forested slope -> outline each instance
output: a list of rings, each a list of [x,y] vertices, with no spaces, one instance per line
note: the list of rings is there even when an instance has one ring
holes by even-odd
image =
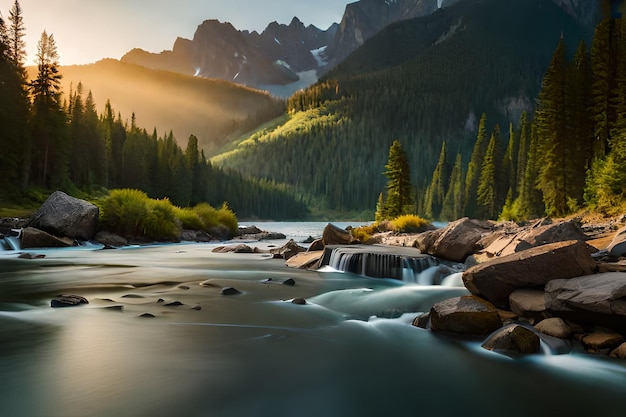
[[[274,130],[261,132],[238,145],[237,149],[212,160],[222,166],[235,169],[247,176],[255,176],[295,185],[306,193],[310,204],[326,208],[346,210],[374,209],[378,195],[386,187],[383,172],[388,150],[393,140],[398,139],[407,153],[414,183],[421,190],[429,183],[443,143],[447,143],[450,154],[461,153],[466,162],[471,152],[480,115],[484,112],[490,114],[490,124],[516,122],[522,111],[531,109],[555,46],[563,35],[573,45],[591,35],[549,0],[474,0],[460,3],[429,16],[399,23],[391,26],[373,38],[318,84],[291,97],[289,104],[290,121]]]

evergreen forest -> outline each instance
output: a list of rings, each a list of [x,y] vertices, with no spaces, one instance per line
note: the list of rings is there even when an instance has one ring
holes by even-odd
[[[465,175],[483,112],[489,115],[485,127],[490,133],[498,124],[508,130],[499,133],[505,141],[511,121],[516,128],[522,114],[533,115],[546,67],[560,38],[590,43],[594,32],[580,24],[549,0],[486,0],[461,2],[428,16],[393,24],[371,39],[315,85],[290,97],[287,119],[274,127],[261,130],[211,160],[220,166],[240,172],[247,177],[266,178],[295,187],[311,208],[352,212],[369,211],[369,218],[373,218],[378,196],[386,189],[385,166],[390,146],[397,140],[408,157],[413,187],[414,212],[432,219],[453,218],[461,213],[447,207],[442,217],[442,205],[453,170],[455,176]],[[433,174],[442,157],[441,149],[445,142],[439,191],[432,209],[426,207]],[[501,207],[493,206],[493,217],[500,215]],[[575,48],[564,52],[568,60],[575,53]]]
[[[184,207],[203,202],[219,207],[225,200],[239,216],[245,218],[299,219],[306,216],[307,208],[302,202],[295,199],[289,189],[270,180],[244,178],[241,174],[226,171],[209,163],[196,135],[190,135],[185,148],[181,147],[172,133],[158,134],[155,128],[151,133],[137,125],[135,112],[129,122],[107,102],[102,112],[98,114],[92,92],[79,83],[64,93],[59,64],[59,55],[54,35],[43,32],[38,43],[35,74],[29,80],[25,65],[26,56],[24,38],[26,29],[20,2],[15,1],[6,21],[0,18],[0,145],[0,197],[8,201],[36,199],[48,190],[63,190],[72,194],[95,194],[116,188],[130,188],[143,190],[152,198],[167,198],[174,204]]]

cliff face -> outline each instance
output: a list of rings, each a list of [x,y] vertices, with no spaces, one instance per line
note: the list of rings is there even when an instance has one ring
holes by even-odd
[[[348,4],[334,40],[327,51],[331,67],[339,63],[352,52],[359,47],[368,39],[390,24],[403,20],[426,15],[438,10],[438,0],[362,0],[356,3]]]
[[[178,38],[172,50],[156,54],[137,49],[132,50],[123,57],[121,61],[139,65],[154,69],[160,69],[209,78],[216,78],[256,87],[267,85],[284,85],[298,81],[297,72],[316,70],[327,64],[321,54],[323,50],[335,36],[337,24],[324,31],[312,25],[307,27],[295,17],[289,25],[283,25],[273,22],[260,34],[256,32],[239,31],[229,23],[222,23],[216,20],[208,20],[199,25],[192,40]]]

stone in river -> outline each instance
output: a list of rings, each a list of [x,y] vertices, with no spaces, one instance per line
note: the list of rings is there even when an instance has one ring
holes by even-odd
[[[241,294],[241,292],[235,288],[233,287],[223,287],[220,294],[228,296],[233,295]]]
[[[306,305],[307,303],[306,299],[302,298],[295,298],[291,301],[293,304],[302,305]]]
[[[166,304],[164,305],[167,307],[173,307],[185,305],[182,302],[178,301],[174,301]]]
[[[283,282],[283,285],[291,286],[295,286],[295,280],[293,278],[289,278]]]
[[[52,299],[50,304],[52,308],[66,307],[77,306],[83,304],[87,304],[89,303],[87,299],[81,296],[77,295],[70,295],[64,294],[56,297]]]
[[[155,318],[155,316],[153,314],[149,313],[145,313],[137,317],[142,318]]]

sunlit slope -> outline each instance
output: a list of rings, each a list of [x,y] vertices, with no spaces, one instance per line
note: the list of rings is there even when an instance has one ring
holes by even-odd
[[[135,112],[137,125],[151,132],[155,126],[159,134],[172,131],[180,144],[184,147],[190,134],[197,136],[203,148],[210,154],[228,140],[277,116],[284,112],[284,104],[266,93],[223,81],[186,76],[170,72],[153,70],[111,59],[106,59],[90,65],[70,66],[61,67],[63,89],[66,94],[70,91],[70,85],[75,90],[80,81],[84,87],[84,98],[91,89],[99,114],[103,111],[106,101],[110,99],[114,111],[130,122],[131,116]]]
[[[390,144],[398,139],[408,155],[414,185],[421,189],[425,188],[437,163],[443,142],[447,143],[448,161],[453,161],[458,151],[467,162],[476,136],[477,122],[485,111],[490,132],[495,122],[500,124],[505,135],[511,122],[516,123],[523,110],[531,111],[546,68],[562,33],[572,50],[590,34],[550,0],[467,0],[426,17],[394,24],[367,42],[319,83],[291,97],[289,109],[290,121],[279,128],[258,133],[229,153],[214,159],[219,165],[229,167],[251,176],[261,176],[280,183],[292,184],[308,195],[310,201],[330,209],[347,210],[374,209],[379,193],[385,189],[386,179],[383,174]]]

